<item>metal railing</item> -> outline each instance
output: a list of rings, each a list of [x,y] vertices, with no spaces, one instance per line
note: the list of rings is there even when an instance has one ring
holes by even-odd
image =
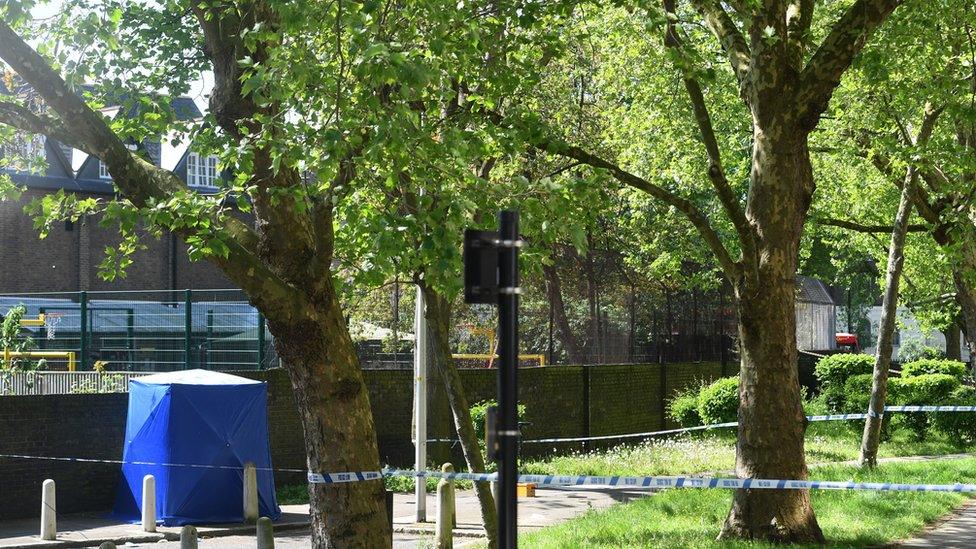
[[[42,395],[98,393],[127,392],[129,380],[150,374],[146,372],[54,372],[39,371],[35,372],[0,372],[0,395]]]
[[[32,357],[45,358],[48,370],[71,370],[71,359],[77,359],[77,370],[83,372],[97,369],[117,371],[166,371],[195,368],[218,370],[264,369],[276,363],[272,350],[271,337],[263,317],[240,290],[187,290],[89,292],[61,293],[0,294],[0,315],[21,304],[26,308],[25,318],[44,318],[43,325],[23,327],[21,337],[33,339]]]

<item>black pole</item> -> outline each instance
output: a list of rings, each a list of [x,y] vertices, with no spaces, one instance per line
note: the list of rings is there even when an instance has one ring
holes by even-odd
[[[519,284],[518,261],[518,212],[502,210],[499,214],[499,253],[498,257],[499,289],[498,301],[499,311],[499,372],[498,376],[499,416],[497,435],[499,443],[499,494],[498,507],[499,547],[503,549],[514,549],[517,545],[517,495],[516,490],[518,450],[517,385],[518,339],[518,300]]]

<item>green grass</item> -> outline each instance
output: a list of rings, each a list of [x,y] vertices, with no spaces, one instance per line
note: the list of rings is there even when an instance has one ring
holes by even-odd
[[[672,475],[728,472],[734,470],[735,450],[735,430],[726,429],[703,434],[694,434],[664,439],[654,439],[636,444],[626,444],[605,450],[586,453],[577,453],[538,460],[523,462],[521,468],[525,473],[540,474],[594,475]],[[816,422],[808,427],[806,439],[806,454],[808,463],[824,463],[856,460],[858,456],[862,422]],[[933,433],[924,441],[914,441],[908,429],[895,429],[891,440],[881,443],[879,457],[895,457],[919,455],[943,455],[971,451],[974,447],[960,447],[939,433]]]
[[[520,537],[520,546],[542,548],[597,547],[773,547],[762,543],[718,543],[714,540],[731,505],[731,492],[724,490],[672,489],[626,504],[617,505],[602,511],[592,511],[571,521]],[[881,545],[909,537],[965,501],[966,496],[952,493],[916,493],[813,491],[812,502],[825,535],[831,544],[844,547],[861,547]],[[889,463],[872,472],[863,471],[857,467],[835,465],[816,468],[810,476],[822,480],[853,480],[869,482],[902,482],[944,484],[976,481],[976,459],[967,458],[941,461]]]

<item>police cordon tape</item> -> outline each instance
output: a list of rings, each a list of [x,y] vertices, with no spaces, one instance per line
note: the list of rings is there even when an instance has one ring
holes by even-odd
[[[733,427],[739,426],[737,421],[699,426],[638,433],[581,437],[532,439],[522,440],[521,444],[556,443],[583,442],[607,440],[619,440],[635,438],[647,438],[655,436],[665,435]],[[976,406],[966,405],[894,405],[885,407],[885,413],[892,412],[910,413],[915,412],[976,412]],[[867,413],[851,413],[847,414],[814,415],[807,416],[807,420],[811,422],[866,419],[871,414]],[[427,443],[457,443],[459,439],[427,439]]]
[[[674,476],[607,476],[522,474],[517,477],[519,483],[530,483],[542,486],[594,486],[619,489],[638,488],[765,489],[798,489],[867,491],[954,492],[976,492],[976,485],[959,483],[948,485],[893,483],[862,483],[850,481],[796,480]],[[494,473],[447,473],[435,471],[384,470],[380,471],[347,473],[309,473],[308,478],[309,483],[345,483],[379,479],[385,476],[395,476],[477,481],[496,481],[498,475]]]
[[[794,489],[872,491],[949,492],[976,492],[976,485],[959,483],[943,485],[932,484],[884,483],[864,483],[844,481],[762,479],[679,476],[609,476],[520,474],[517,478],[519,483],[531,483],[541,486],[567,487],[586,486],[614,489],[654,489],[677,488],[728,489]],[[300,469],[290,469],[258,467],[258,471],[279,472],[306,472],[308,482],[318,484],[338,484],[378,480],[391,476],[489,482],[497,480],[497,473],[476,473],[404,470],[400,469],[386,469],[379,471],[320,473],[310,472]],[[0,454],[0,458],[62,461],[81,463],[98,463],[231,470],[244,470],[241,466],[202,464],[159,463],[152,462],[24,455],[20,454]]]

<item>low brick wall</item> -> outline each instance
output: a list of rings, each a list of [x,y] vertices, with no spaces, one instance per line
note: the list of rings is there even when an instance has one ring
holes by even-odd
[[[689,364],[643,364],[526,368],[519,371],[519,399],[526,407],[524,437],[529,438],[571,437],[650,431],[671,425],[662,416],[663,404],[679,388],[721,376],[721,367],[716,363]],[[0,396],[0,453],[120,460],[127,413],[127,394],[81,394],[71,395]],[[40,504],[40,485],[47,477],[56,480],[59,512],[95,511],[111,509],[119,479],[119,465],[0,458],[0,519],[37,516]],[[382,462],[391,465],[410,465],[413,453],[411,431],[413,372],[400,370],[371,370],[364,372],[372,406]],[[282,369],[258,372],[238,372],[243,376],[267,382],[271,453],[276,468],[305,468],[303,431],[288,377]],[[455,438],[448,404],[436,377],[431,376],[429,438]],[[471,404],[496,397],[496,370],[461,370],[461,378]],[[443,444],[430,446],[431,460],[460,459],[459,449]],[[282,472],[275,477],[279,484],[304,483],[304,474]],[[529,456],[552,451],[557,445],[528,445],[522,449]],[[560,449],[579,449],[581,444],[563,444]]]

